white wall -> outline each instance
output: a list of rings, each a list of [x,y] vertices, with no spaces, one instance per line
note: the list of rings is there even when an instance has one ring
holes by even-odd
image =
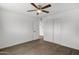
[[[19,9],[18,8],[17,4],[11,4],[13,5],[7,4],[2,4],[4,5],[0,5],[1,9],[0,7],[0,48],[4,48],[7,47],[21,43],[27,42],[32,40],[36,38],[37,38],[37,37],[39,33],[38,34],[36,33],[33,33],[35,26],[34,28],[34,23],[35,25],[39,21],[34,21],[37,20],[35,17],[32,17],[27,14],[22,14],[19,12],[15,10],[12,10],[12,6],[15,5],[15,8]],[[34,37],[35,34],[37,35],[35,36]],[[20,6],[20,8],[19,11],[21,8]],[[6,8],[7,6],[7,10]]]
[[[59,44],[73,48],[78,49],[79,49],[79,4],[55,4],[54,8],[55,6],[55,12],[54,10],[55,14],[53,15],[51,15],[43,19],[45,20],[43,22],[44,26],[44,32],[45,30],[44,34],[45,40]]]
[[[0,48],[2,48],[10,46],[21,43],[29,41],[35,39],[37,39],[39,35],[39,21],[38,23],[39,19],[38,21],[39,18],[32,13],[32,16],[31,13],[26,13],[27,8],[28,10],[32,8],[30,6],[29,8],[30,4],[28,7],[28,3],[27,5],[25,4],[0,4]],[[52,8],[50,9],[54,11],[47,15],[44,15],[43,20],[44,35],[44,39],[48,41],[63,45],[67,46],[72,48],[79,49],[79,29],[78,31],[79,27],[79,4],[52,4],[54,5],[54,9]],[[53,13],[55,14],[52,14]]]

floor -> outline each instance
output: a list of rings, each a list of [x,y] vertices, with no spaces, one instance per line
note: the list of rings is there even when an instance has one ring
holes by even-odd
[[[35,40],[25,43],[14,46],[6,48],[0,50],[0,55],[79,55],[79,51],[77,50],[66,47],[53,43],[48,42],[43,40],[37,39],[39,40]]]

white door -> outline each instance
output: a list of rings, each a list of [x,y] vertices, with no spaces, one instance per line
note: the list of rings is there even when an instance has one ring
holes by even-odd
[[[33,40],[34,40],[38,39],[39,35],[39,20],[37,19],[33,21]]]

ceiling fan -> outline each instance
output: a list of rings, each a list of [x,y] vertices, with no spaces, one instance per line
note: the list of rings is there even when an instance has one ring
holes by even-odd
[[[50,12],[45,10],[45,9],[51,7],[51,5],[49,4],[44,6],[38,5],[34,4],[36,3],[32,3],[30,4],[36,8],[33,10],[29,10],[26,12],[31,12],[36,11],[37,12],[37,16],[38,15],[43,12],[45,13],[49,13]]]

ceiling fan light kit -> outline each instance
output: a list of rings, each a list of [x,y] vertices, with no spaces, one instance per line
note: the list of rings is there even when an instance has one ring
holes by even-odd
[[[41,10],[37,10],[38,13],[42,13],[42,11]]]

